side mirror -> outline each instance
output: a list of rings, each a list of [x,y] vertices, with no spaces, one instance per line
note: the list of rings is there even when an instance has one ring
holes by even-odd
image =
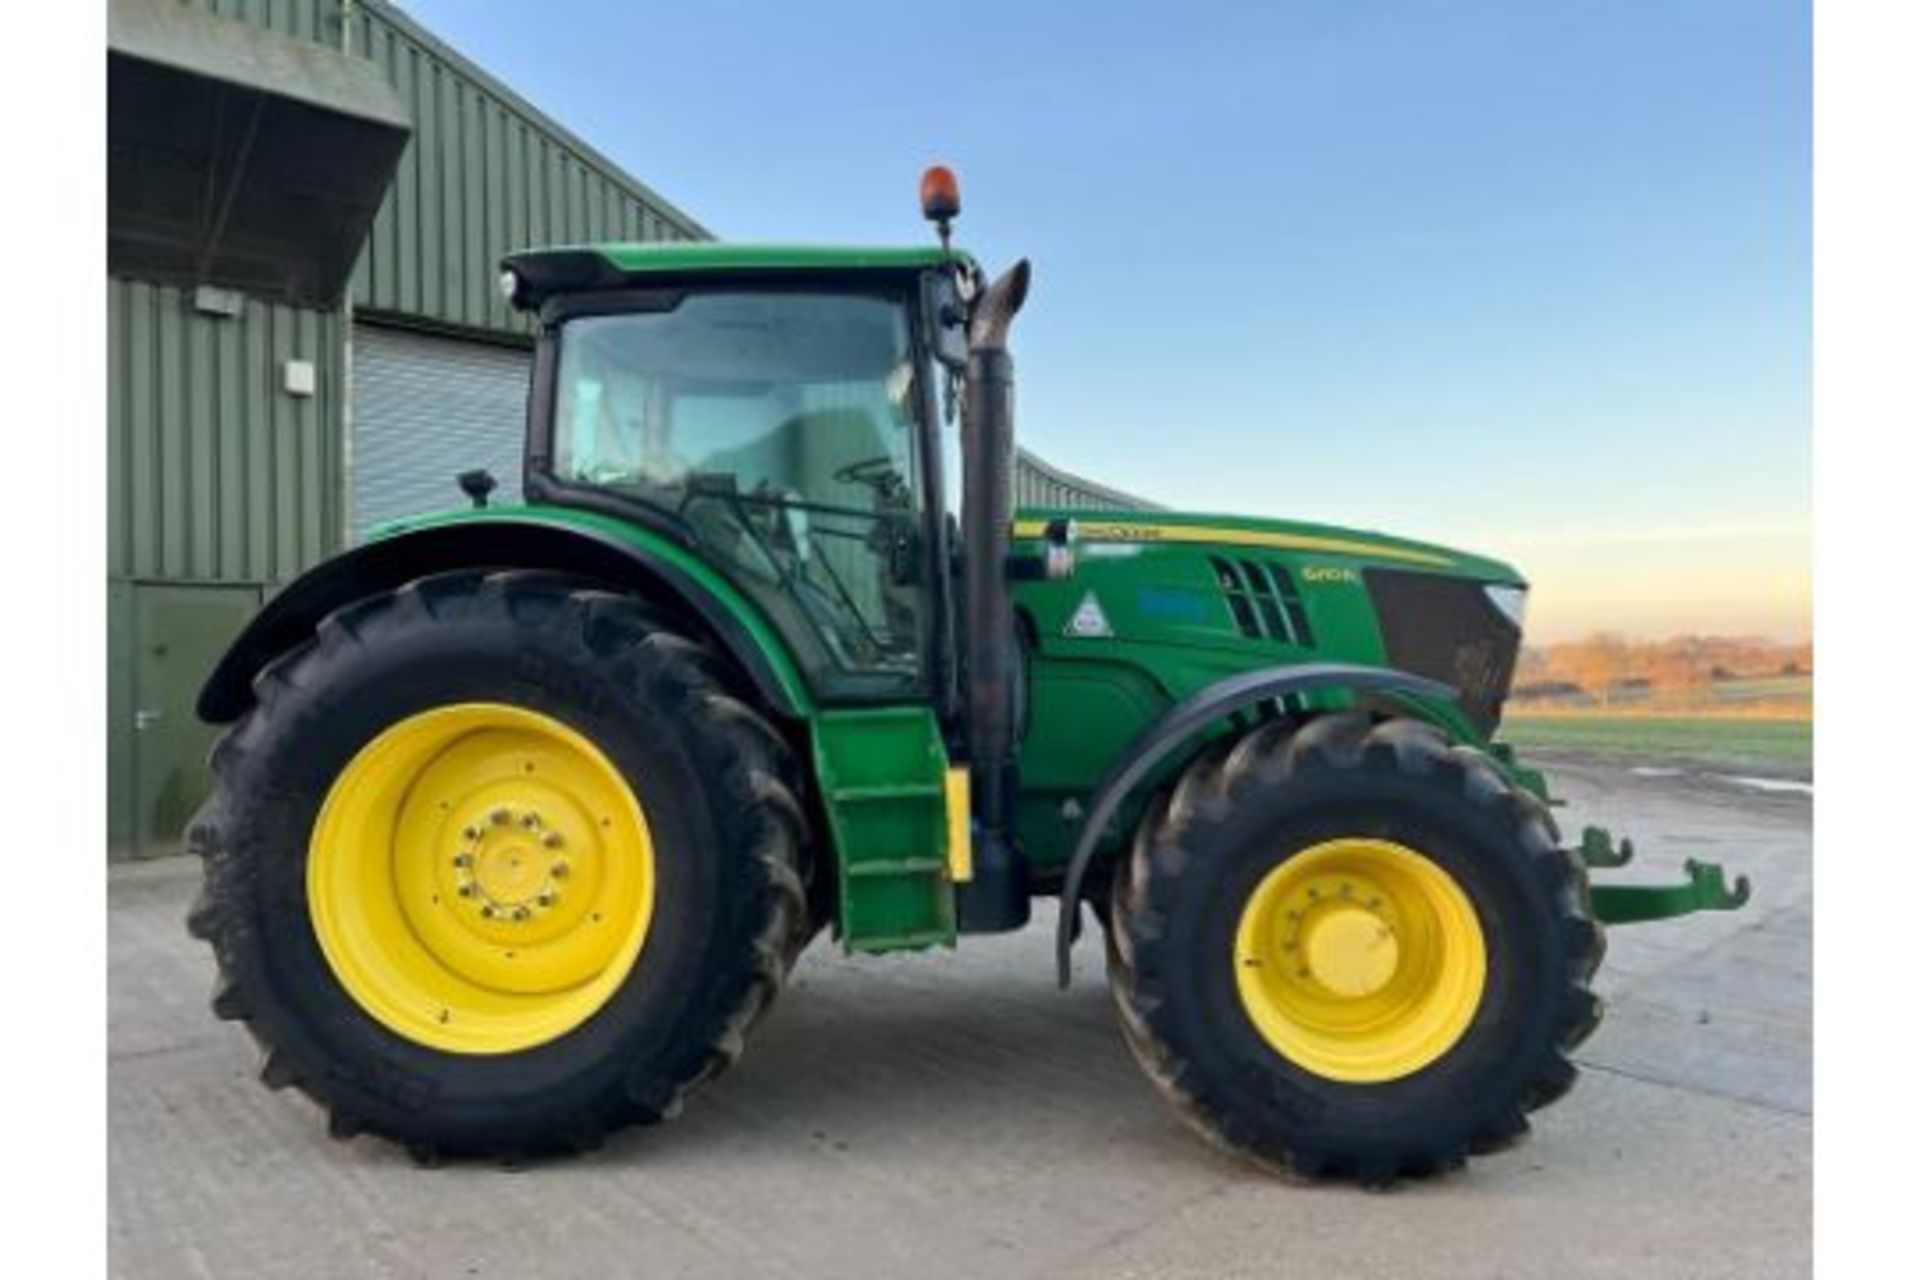
[[[923,302],[932,353],[939,362],[954,368],[964,368],[968,357],[968,312],[962,301],[951,269],[927,273],[924,279]]]
[[[457,477],[457,483],[463,493],[467,495],[475,508],[486,508],[489,504],[489,496],[498,486],[497,482],[490,472],[484,469],[475,469],[460,473]]]

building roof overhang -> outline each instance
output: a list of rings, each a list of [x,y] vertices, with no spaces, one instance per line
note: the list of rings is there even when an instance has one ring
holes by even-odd
[[[173,0],[110,0],[108,33],[108,267],[112,273],[181,284],[221,286],[305,306],[328,307],[338,302],[411,133],[411,121],[396,93],[370,62],[330,48],[217,17]]]

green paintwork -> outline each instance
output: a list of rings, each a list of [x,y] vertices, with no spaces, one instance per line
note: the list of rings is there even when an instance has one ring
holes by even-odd
[[[732,271],[914,271],[935,268],[961,259],[961,255],[934,247],[880,247],[720,243],[707,241],[664,243],[611,243],[553,247],[520,256],[532,260],[546,254],[595,253],[618,271],[635,274],[700,272],[721,274]]]
[[[1745,877],[1739,877],[1729,890],[1723,870],[1718,864],[1689,860],[1685,864],[1686,882],[1678,885],[1624,885],[1594,886],[1591,891],[1595,918],[1610,926],[1667,919],[1702,911],[1738,909],[1748,901],[1751,889]]]
[[[1494,582],[1518,581],[1510,566],[1441,547],[1323,525],[1162,512],[1146,516],[1031,509],[1016,513],[1016,532],[1066,513],[1093,527],[1107,521],[1221,531],[1222,542],[1193,543],[1146,536],[1084,540],[1073,578],[1016,583],[1015,603],[1035,634],[1027,732],[1020,750],[1019,841],[1043,881],[1063,869],[1092,793],[1120,751],[1178,700],[1226,676],[1259,667],[1330,660],[1379,665],[1386,659],[1371,603],[1357,572],[1371,565],[1408,566],[1407,552],[1443,561],[1418,566]],[[873,709],[821,708],[773,626],[753,603],[689,549],[617,518],[568,508],[531,505],[452,510],[383,525],[374,536],[468,521],[537,519],[619,539],[686,570],[724,602],[766,654],[785,691],[807,716],[820,797],[835,850],[843,941],[852,950],[887,950],[951,942],[954,928],[951,884],[947,880],[942,773],[947,757],[932,713],[924,703]],[[1222,551],[1287,568],[1312,631],[1312,647],[1249,638],[1237,627],[1208,560]],[[1409,700],[1409,710],[1436,722],[1456,741],[1491,747],[1451,704]],[[1090,593],[1099,603],[1112,635],[1072,636],[1067,623]],[[1376,549],[1370,554],[1241,545],[1236,535],[1263,541],[1296,538]],[[1540,790],[1539,778],[1496,749],[1494,757],[1516,782]],[[1327,691],[1307,700],[1314,710],[1351,705],[1348,695]],[[1134,814],[1124,811],[1114,831],[1130,831]],[[1176,753],[1163,770],[1170,774],[1191,753]],[[1016,551],[1031,549],[1029,537],[1016,539]]]
[[[809,713],[813,706],[813,697],[784,642],[764,614],[710,564],[684,547],[639,525],[597,513],[541,503],[446,510],[375,526],[369,541],[412,530],[468,523],[530,521],[576,529],[584,533],[610,537],[684,571],[716,598],[754,639],[784,693],[794,705]]]
[[[1586,866],[1593,869],[1615,869],[1626,866],[1632,860],[1635,850],[1631,839],[1623,839],[1616,844],[1610,832],[1605,827],[1587,826],[1583,830],[1577,853]]]
[[[812,740],[816,779],[836,851],[840,941],[850,950],[875,952],[951,945],[955,936],[954,891],[948,872],[944,779],[948,759],[937,720],[925,705],[822,711],[812,722]]]
[[[1030,862],[1042,875],[1059,869],[1069,856],[1088,797],[1117,754],[1177,701],[1225,677],[1255,668],[1318,661],[1386,665],[1386,656],[1370,597],[1358,573],[1369,566],[1413,567],[1494,582],[1518,582],[1520,577],[1506,564],[1433,545],[1321,525],[1183,513],[1112,513],[1033,508],[1016,514],[1016,555],[1037,548],[1031,531],[1053,518],[1066,517],[1089,529],[1122,524],[1138,535],[1082,538],[1075,575],[1065,580],[1016,583],[1015,605],[1032,624],[1034,647],[1028,728],[1019,756],[1022,789],[1019,836]],[[1237,625],[1209,560],[1222,552],[1288,569],[1310,627],[1312,646],[1248,637]],[[1453,705],[1408,699],[1409,709],[1437,723],[1456,741],[1491,747]],[[1089,597],[1097,602],[1111,635],[1075,635],[1071,620]],[[1219,542],[1180,542],[1152,534],[1160,528],[1220,530]],[[1517,784],[1539,791],[1539,778],[1496,751],[1493,758]],[[1352,703],[1345,693],[1328,692],[1307,699],[1313,709],[1335,709]],[[1349,551],[1303,550],[1271,544],[1291,540],[1353,547]],[[1131,830],[1131,815],[1123,813],[1115,831]],[[1165,768],[1170,773],[1187,757],[1178,754]],[[1398,557],[1408,553],[1430,558],[1416,563]]]
[[[1016,512],[1016,530],[1056,518],[1073,519],[1080,528],[1082,546],[1171,544],[1171,537],[1154,535],[1153,530],[1221,530],[1220,546],[1256,546],[1270,540],[1293,540],[1303,543],[1350,544],[1368,549],[1370,554],[1353,555],[1329,550],[1326,566],[1363,567],[1373,564],[1404,568],[1424,568],[1497,583],[1525,583],[1518,571],[1505,562],[1453,548],[1384,533],[1316,523],[1240,515],[1172,511],[1104,510],[1075,507],[1037,507]],[[1110,524],[1132,528],[1114,535],[1095,532]]]

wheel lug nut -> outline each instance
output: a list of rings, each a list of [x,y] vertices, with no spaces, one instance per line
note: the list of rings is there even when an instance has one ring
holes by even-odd
[[[478,841],[481,836],[481,832],[479,828],[473,825],[467,825],[463,830],[462,835],[464,839],[470,842]]]
[[[550,867],[550,874],[556,879],[564,879],[569,873],[570,869],[567,863],[563,861],[557,861]]]
[[[536,900],[539,905],[544,908],[553,906],[557,899],[557,895],[550,891],[539,894]]]
[[[488,817],[494,825],[506,825],[511,819],[511,811],[503,807],[493,810]]]
[[[458,886],[456,891],[458,895],[464,898],[471,898],[474,894],[475,890],[473,884],[463,883]]]
[[[493,919],[497,912],[491,903],[481,905],[481,915],[485,918]]]
[[[563,844],[563,839],[558,831],[547,831],[542,838],[543,846],[550,849],[560,848]]]
[[[541,820],[537,812],[530,811],[521,818],[521,826],[530,831],[538,829],[541,825]]]
[[[517,921],[524,921],[530,918],[531,913],[528,907],[521,905],[515,908],[513,912],[513,919]]]
[[[455,854],[452,860],[452,864],[457,868],[466,868],[472,865],[472,856],[463,852]]]

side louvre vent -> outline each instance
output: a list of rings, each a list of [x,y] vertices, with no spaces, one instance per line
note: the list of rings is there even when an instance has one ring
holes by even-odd
[[[1235,561],[1215,556],[1209,560],[1238,629],[1250,638],[1267,639],[1300,647],[1311,647],[1314,642],[1311,626],[1293,578],[1285,566],[1254,560]]]
[[[1260,638],[1263,633],[1255,617],[1240,570],[1232,562],[1220,557],[1210,557],[1209,561],[1237,626],[1242,633],[1253,638]]]

